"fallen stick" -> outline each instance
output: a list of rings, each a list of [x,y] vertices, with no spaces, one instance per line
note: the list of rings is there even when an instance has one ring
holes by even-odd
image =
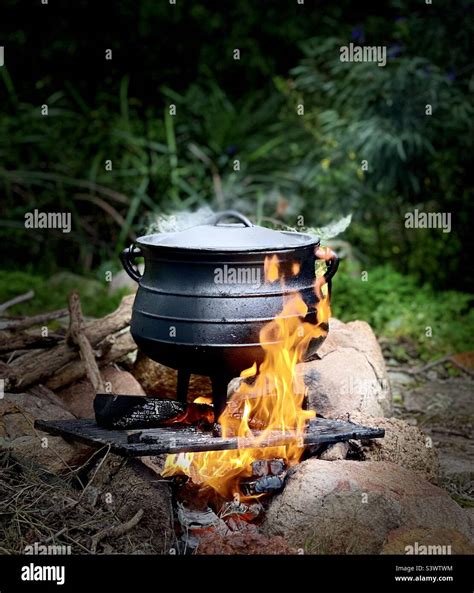
[[[449,354],[428,363],[427,363],[421,367],[417,367],[413,368],[400,366],[396,365],[388,365],[388,367],[413,375],[417,375],[422,374],[434,367],[447,362],[458,368],[470,376],[474,376],[473,372],[465,366],[460,363],[455,359],[453,354]]]
[[[105,351],[101,350],[101,344],[99,344],[99,357],[96,362],[100,368],[118,360],[130,352],[134,351],[137,347],[129,331],[114,336],[114,341],[108,349],[110,341],[107,337],[107,348]],[[74,360],[59,370],[50,378],[46,382],[47,387],[54,391],[80,380],[86,375],[86,368],[82,360]]]
[[[87,376],[93,387],[95,392],[99,392],[103,393],[105,389],[104,385],[95,357],[91,344],[86,336],[84,332],[84,321],[79,294],[75,291],[69,296],[70,325],[66,340],[67,342],[72,343],[78,346]]]
[[[104,539],[108,537],[119,537],[130,531],[139,523],[142,518],[144,514],[143,509],[139,509],[135,515],[128,521],[117,526],[109,527],[102,530],[93,536],[92,539],[91,552],[96,554],[97,547],[100,542]]]
[[[10,384],[9,388],[13,391],[22,390],[31,385],[47,380],[57,371],[77,358],[77,351],[65,341],[53,348],[26,359],[22,357],[12,362],[10,367],[14,373],[9,373]],[[106,338],[109,334],[114,333],[126,327],[130,323],[131,313],[134,295],[127,295],[122,300],[120,305],[114,312],[103,318],[91,322],[84,327],[84,333],[93,347]]]
[[[7,335],[4,333],[0,333],[0,354],[11,352],[18,350],[48,348],[57,345],[59,341],[63,340],[65,336],[55,333],[51,333],[47,336],[43,336],[40,332],[36,331],[29,333],[23,333],[19,335]]]
[[[9,308],[17,304],[30,300],[34,297],[34,290],[27,291],[28,292],[13,298],[1,304],[0,305],[0,314],[2,314]]]
[[[33,326],[45,324],[51,321],[65,317],[69,314],[68,308],[59,310],[20,319],[10,320],[0,320],[0,330],[19,330],[26,329]]]

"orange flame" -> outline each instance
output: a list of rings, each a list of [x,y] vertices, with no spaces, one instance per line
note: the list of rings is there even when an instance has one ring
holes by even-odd
[[[317,323],[313,324],[304,320],[309,308],[298,293],[293,293],[286,300],[282,311],[277,317],[262,328],[260,334],[260,344],[264,352],[264,358],[258,370],[256,364],[241,373],[242,381],[238,389],[231,397],[220,419],[223,437],[238,437],[240,443],[245,439],[245,445],[252,448],[171,455],[167,457],[163,475],[168,476],[183,472],[197,484],[210,486],[227,499],[239,493],[239,482],[242,478],[251,476],[251,465],[254,460],[281,458],[290,466],[298,462],[303,452],[303,437],[307,421],[315,416],[315,412],[303,409],[305,388],[302,376],[296,373],[296,365],[303,360],[311,340],[326,335],[330,309],[327,294],[316,305]],[[279,277],[279,261],[274,256],[265,260],[265,278],[271,282]],[[265,447],[260,446],[278,432],[285,433],[285,445]],[[248,380],[254,376],[253,384]]]
[[[270,283],[278,280],[279,276],[279,261],[277,256],[273,255],[272,257],[266,257],[264,263],[264,273],[265,281]]]

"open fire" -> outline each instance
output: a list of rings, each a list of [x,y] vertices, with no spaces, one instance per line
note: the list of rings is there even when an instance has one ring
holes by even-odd
[[[254,448],[168,455],[163,476],[186,474],[197,485],[210,487],[227,499],[238,497],[244,499],[259,496],[241,488],[241,481],[252,476],[252,464],[261,460],[281,459],[288,468],[298,462],[304,450],[303,437],[307,421],[315,416],[315,412],[304,409],[305,388],[303,379],[296,374],[296,365],[303,360],[311,340],[326,335],[330,311],[328,291],[322,288],[325,282],[323,276],[318,276],[314,287],[317,298],[317,325],[304,321],[308,308],[300,294],[295,292],[286,297],[282,311],[260,331],[260,344],[265,354],[257,373],[257,364],[241,372],[242,380],[238,389],[231,397],[219,420],[223,437],[238,437],[252,440]],[[273,256],[265,261],[265,282],[284,281],[279,269],[278,257]],[[260,448],[259,444],[277,431],[290,434],[291,438],[287,444],[275,447]],[[292,266],[293,275],[299,273],[299,266]]]

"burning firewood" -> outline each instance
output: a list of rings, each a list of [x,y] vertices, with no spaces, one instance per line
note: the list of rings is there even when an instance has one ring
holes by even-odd
[[[268,475],[255,479],[256,478],[244,479],[239,483],[243,494],[247,496],[252,496],[262,494],[276,493],[284,487],[285,475],[279,476],[274,476]]]
[[[257,460],[252,463],[252,477],[241,480],[240,485],[243,494],[247,496],[253,496],[261,494],[273,493],[277,492],[283,488],[284,483],[287,473],[286,471],[287,467],[283,459],[265,459],[261,460]]]
[[[98,394],[94,401],[94,409],[98,425],[110,429],[141,429],[159,427],[174,424],[197,424],[201,423],[211,425],[214,420],[212,407],[204,404],[186,404],[173,399],[151,398],[136,396],[115,396],[108,394]]]

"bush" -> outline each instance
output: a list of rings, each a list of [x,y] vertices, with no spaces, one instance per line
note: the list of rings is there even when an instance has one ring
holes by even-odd
[[[473,298],[471,295],[455,291],[436,291],[428,285],[419,286],[416,279],[412,276],[399,273],[389,266],[376,267],[368,272],[367,281],[363,281],[360,275],[354,276],[349,273],[344,263],[334,280],[333,297],[333,315],[344,321],[359,319],[364,320],[371,324],[378,336],[383,336],[399,340],[405,339],[413,342],[424,359],[437,355],[473,350],[474,312],[471,307]],[[427,336],[428,328],[431,328],[431,337]]]

